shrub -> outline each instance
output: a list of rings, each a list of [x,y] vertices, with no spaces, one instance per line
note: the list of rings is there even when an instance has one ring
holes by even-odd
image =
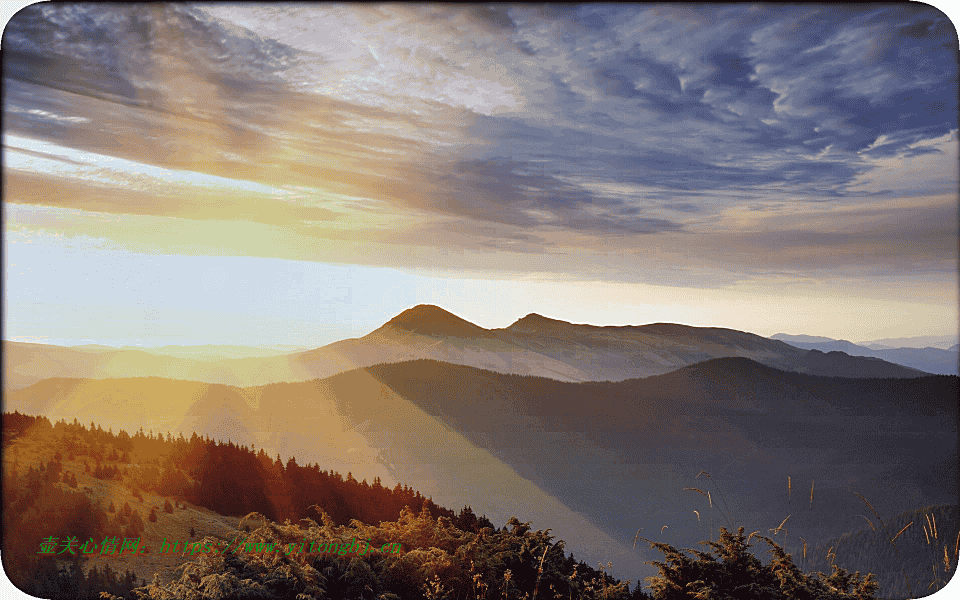
[[[764,536],[755,536],[770,545],[773,558],[769,565],[764,566],[759,559],[748,551],[753,533],[745,538],[743,526],[734,535],[721,526],[719,541],[700,542],[710,547],[716,555],[696,550],[687,550],[697,558],[691,558],[670,545],[647,540],[651,546],[664,554],[667,562],[650,562],[659,568],[661,574],[648,578],[655,600],[675,600],[691,598],[716,598],[729,597],[747,600],[875,600],[878,587],[872,574],[862,577],[859,572],[852,574],[833,564],[833,573],[829,576],[819,573],[805,574],[793,563],[792,559],[776,542]]]

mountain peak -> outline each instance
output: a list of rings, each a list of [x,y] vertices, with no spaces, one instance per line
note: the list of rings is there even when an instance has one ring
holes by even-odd
[[[541,315],[537,313],[530,313],[520,319],[516,322],[560,322],[560,320],[554,319]]]
[[[571,324],[565,321],[549,318],[536,313],[531,313],[515,321],[506,329],[510,331],[523,331],[527,332],[536,331],[541,331],[547,328],[554,329],[565,326],[570,326]]]
[[[488,331],[437,306],[428,304],[421,304],[402,312],[387,322],[381,329],[386,328],[435,337],[482,337]]]

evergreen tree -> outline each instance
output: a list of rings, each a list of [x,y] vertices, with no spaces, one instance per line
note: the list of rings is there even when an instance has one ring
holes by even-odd
[[[140,514],[137,510],[133,510],[130,519],[131,526],[138,532],[142,532],[145,528],[145,524]]]

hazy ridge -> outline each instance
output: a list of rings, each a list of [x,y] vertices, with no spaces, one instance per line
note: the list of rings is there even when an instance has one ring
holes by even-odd
[[[741,356],[784,370],[814,374],[856,377],[917,377],[924,372],[870,357],[852,357],[838,352],[827,358],[819,351],[803,350],[781,341],[731,329],[694,327],[664,323],[635,326],[607,326],[577,325],[535,314],[527,315],[504,329],[484,329],[433,305],[422,305],[406,310],[364,337],[343,340],[312,350],[268,357],[204,359],[159,355],[137,349],[126,350],[82,349],[4,341],[4,388],[17,390],[49,377],[109,378],[114,377],[149,376],[242,386],[309,380],[375,364],[418,359],[428,359],[515,374],[543,376],[565,381],[621,380],[661,374],[711,358]]]
[[[840,351],[852,356],[872,357],[935,374],[960,374],[960,354],[955,344],[952,348],[925,347],[890,347],[875,345],[871,347],[855,344],[846,340],[837,340],[816,336],[792,336],[784,334],[778,334],[770,338],[781,340],[799,348],[817,350],[823,352]],[[929,338],[900,338],[904,341]],[[947,338],[944,345],[952,338]]]

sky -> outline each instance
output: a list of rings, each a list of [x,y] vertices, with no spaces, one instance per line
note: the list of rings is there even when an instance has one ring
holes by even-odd
[[[806,334],[853,340],[958,333],[958,196],[957,33],[948,16],[925,4],[588,5],[114,4],[34,4],[13,16],[3,34],[3,339],[62,344],[223,344],[316,346],[363,335],[416,303],[433,303],[484,327],[504,327],[528,313],[599,325],[668,322],[739,329],[763,335]]]

